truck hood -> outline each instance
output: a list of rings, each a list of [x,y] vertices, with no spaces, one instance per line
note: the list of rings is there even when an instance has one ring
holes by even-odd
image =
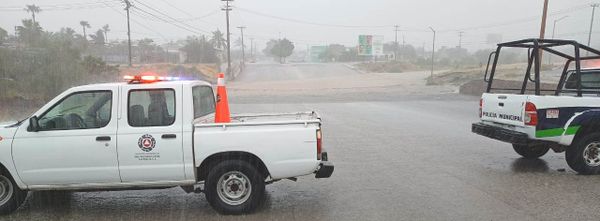
[[[18,128],[17,121],[11,121],[9,122],[0,122],[0,141],[13,138],[15,133]]]
[[[0,128],[2,128],[14,125],[15,124],[19,122],[17,121],[6,121],[4,122],[0,122]]]

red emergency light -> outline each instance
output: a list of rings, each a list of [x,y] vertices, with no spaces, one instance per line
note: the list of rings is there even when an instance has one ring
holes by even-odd
[[[150,83],[162,81],[175,81],[180,79],[177,77],[167,77],[159,76],[153,73],[143,73],[145,74],[130,76],[132,75],[128,75],[124,76],[124,80],[128,81],[130,83]]]

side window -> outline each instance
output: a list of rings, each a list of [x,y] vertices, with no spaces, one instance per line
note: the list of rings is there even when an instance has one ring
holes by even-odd
[[[128,122],[130,126],[137,127],[160,126],[168,126],[173,124],[175,120],[175,92],[171,89],[152,89],[150,90],[133,90],[129,92],[128,107]]]
[[[112,92],[108,91],[94,91],[92,92],[83,92],[71,94],[59,102],[44,114],[39,117],[40,130],[61,130],[84,129],[100,128],[104,127],[110,122],[112,103]]]
[[[214,113],[215,109],[215,100],[212,88],[208,86],[197,86],[192,89],[193,98],[194,118],[197,118],[205,116],[209,114]]]

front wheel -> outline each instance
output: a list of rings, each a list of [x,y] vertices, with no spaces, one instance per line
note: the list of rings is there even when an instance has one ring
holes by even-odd
[[[12,179],[7,173],[0,172],[0,214],[3,215],[8,214],[14,211],[19,208],[26,198],[27,192],[20,189]]]
[[[600,133],[591,133],[583,136],[577,140],[566,150],[565,157],[568,165],[574,170],[581,174],[588,175],[596,174],[600,174]]]
[[[205,193],[207,200],[214,209],[223,214],[243,214],[252,212],[258,207],[264,198],[265,187],[264,176],[253,166],[245,161],[233,160],[229,160],[220,163],[211,169],[206,180]]]
[[[544,145],[523,145],[513,144],[513,149],[520,155],[525,158],[532,159],[541,157],[546,154],[549,150],[550,148]]]

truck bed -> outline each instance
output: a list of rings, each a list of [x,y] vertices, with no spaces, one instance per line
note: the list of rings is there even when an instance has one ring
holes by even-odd
[[[214,123],[214,116],[198,120],[194,122],[194,127],[204,127],[227,126],[241,126],[264,125],[298,124],[305,124],[320,123],[320,117],[318,113],[314,111],[308,112],[277,113],[244,114],[232,114],[230,123]]]
[[[251,153],[263,161],[270,174],[271,178],[278,179],[301,176],[310,174],[317,170],[320,162],[317,158],[317,135],[316,131],[320,129],[320,119],[318,113],[314,112],[280,113],[254,114],[241,114],[233,115],[231,123],[214,123],[214,118],[209,116],[197,120],[194,125],[194,142],[196,166],[200,165],[207,157],[223,152],[238,152]]]

